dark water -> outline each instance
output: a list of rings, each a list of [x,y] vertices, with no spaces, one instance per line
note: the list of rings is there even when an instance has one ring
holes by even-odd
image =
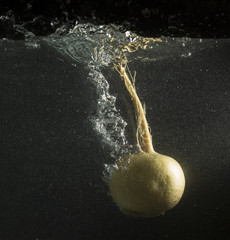
[[[128,112],[132,107],[132,103],[117,72],[111,68],[116,51],[120,52],[119,43],[126,44],[132,41],[143,42],[142,38],[137,39],[113,27],[103,26],[83,25],[76,28],[74,33],[62,36],[57,35],[20,41],[1,40],[0,45],[1,139],[0,162],[0,239],[107,239],[111,240],[148,239],[229,239],[229,216],[230,124],[230,82],[230,41],[226,39],[212,40],[213,39],[162,38],[162,42],[150,44],[146,51],[142,50],[126,54],[131,72],[137,70],[136,83],[137,91],[142,102],[146,104],[147,118],[152,131],[155,150],[178,160],[185,172],[186,182],[185,192],[179,204],[163,216],[147,219],[129,218],[121,213],[108,194],[108,188],[103,179],[106,166],[115,162],[118,157],[133,148],[136,145]],[[111,45],[111,35],[115,38],[114,46]]]

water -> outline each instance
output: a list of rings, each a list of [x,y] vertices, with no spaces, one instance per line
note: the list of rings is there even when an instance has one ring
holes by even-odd
[[[156,41],[139,36],[118,26],[108,25],[77,24],[74,28],[67,32],[61,28],[54,34],[44,37],[36,37],[27,32],[25,41],[15,41],[4,39],[0,40],[1,54],[1,100],[2,138],[1,183],[2,229],[3,239],[19,239],[18,234],[25,239],[58,239],[59,237],[71,239],[149,239],[154,237],[158,239],[203,239],[213,235],[225,239],[229,231],[227,218],[229,206],[229,133],[230,101],[229,86],[230,64],[229,55],[230,43],[228,39],[219,39],[161,38]],[[147,119],[152,131],[154,147],[157,151],[171,156],[178,160],[184,169],[187,183],[184,195],[179,205],[163,217],[145,220],[126,218],[107,195],[106,184],[102,179],[104,166],[109,172],[120,157],[136,150],[136,139],[129,136],[132,128],[122,96],[127,92],[118,72],[113,68],[120,61],[126,59],[131,73],[137,70],[136,81],[137,92],[142,102],[146,104]],[[132,103],[127,93],[127,104],[133,114]]]
[[[100,137],[101,144],[109,147],[111,156],[114,160],[112,164],[106,162],[104,176],[106,180],[109,177],[116,166],[116,161],[120,158],[132,152],[137,151],[136,145],[136,141],[128,142],[126,128],[129,119],[124,119],[117,106],[117,96],[110,93],[110,80],[104,75],[104,71],[112,71],[118,64],[124,60],[128,62],[128,66],[130,66],[130,73],[134,74],[136,64],[148,64],[152,62],[166,61],[178,59],[189,58],[195,53],[203,51],[207,49],[218,47],[218,41],[207,39],[173,38],[169,38],[163,37],[159,39],[149,38],[144,38],[124,29],[120,26],[110,25],[102,25],[98,26],[91,24],[80,24],[76,23],[75,27],[66,33],[66,29],[58,28],[56,33],[42,39],[47,44],[69,60],[73,66],[76,63],[82,63],[89,71],[86,81],[94,85],[97,98],[95,102],[97,106],[94,106],[95,112],[88,117],[92,128]],[[32,37],[25,43],[28,48],[36,48],[40,46],[37,40]],[[142,81],[138,77],[136,81]]]

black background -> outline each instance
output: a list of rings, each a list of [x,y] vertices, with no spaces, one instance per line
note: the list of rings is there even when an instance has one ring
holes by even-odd
[[[208,47],[203,51],[194,53],[190,58],[169,57],[152,64],[145,64],[133,66],[137,73],[137,88],[142,100],[146,103],[148,120],[152,128],[156,151],[172,156],[180,162],[185,172],[187,182],[184,195],[177,207],[160,217],[148,219],[139,219],[126,217],[119,211],[107,193],[108,189],[102,178],[103,165],[111,161],[110,152],[90,126],[88,118],[95,100],[95,88],[87,82],[88,70],[80,63],[74,67],[57,53],[46,46],[37,49],[25,47],[22,41],[2,42],[0,63],[1,117],[0,218],[0,239],[78,239],[82,240],[101,239],[117,240],[142,239],[215,239],[226,240],[230,238],[229,227],[229,160],[230,154],[229,149],[230,86],[229,82],[230,70],[230,42],[226,41],[219,41],[218,47]],[[21,1],[15,4],[9,2],[1,4],[1,12],[5,17],[1,18],[1,36],[21,40],[24,36],[14,24],[17,23],[38,35],[45,35],[51,33],[63,23],[71,27],[75,20],[82,22],[90,21],[98,24],[107,23],[122,23],[145,35],[224,37],[228,36],[228,4],[223,1],[193,1],[191,5],[188,1],[155,1],[148,6],[139,1],[133,1],[128,5],[127,1],[113,2],[72,1],[68,4],[64,1],[49,2]],[[115,72],[107,72],[107,77],[112,81],[118,77]],[[147,8],[152,10],[149,17],[144,16],[142,11]],[[49,24],[55,19],[57,23],[54,28]],[[145,79],[141,82],[140,75]]]
[[[23,25],[26,29],[31,31],[38,35],[46,35],[55,31],[56,28],[64,23],[71,27],[76,21],[85,22],[92,22],[96,24],[109,24],[107,23],[121,24],[132,30],[137,32],[142,35],[149,36],[169,35],[172,36],[209,37],[229,37],[230,4],[229,1],[221,0],[176,0],[170,1],[162,0],[146,1],[136,0],[122,1],[104,0],[93,1],[87,0],[22,0],[18,1],[8,0],[10,1],[2,0],[0,7],[0,14],[6,17],[0,19],[0,37],[21,38],[25,37],[15,28],[14,23]]]

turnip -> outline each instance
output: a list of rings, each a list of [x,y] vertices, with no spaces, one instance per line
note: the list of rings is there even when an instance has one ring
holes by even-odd
[[[136,139],[139,152],[134,154],[129,155],[121,159],[117,162],[117,166],[113,171],[111,176],[108,181],[109,189],[113,199],[123,213],[131,216],[142,217],[151,217],[163,214],[168,210],[174,207],[180,200],[183,194],[185,186],[185,179],[183,171],[178,162],[172,158],[158,153],[154,149],[152,143],[152,139],[147,121],[145,116],[145,112],[136,92],[134,78],[131,81],[129,75],[126,71],[127,67],[127,63],[125,62],[118,65],[116,68],[124,81],[125,85],[131,96],[134,106],[136,115],[137,125]]]

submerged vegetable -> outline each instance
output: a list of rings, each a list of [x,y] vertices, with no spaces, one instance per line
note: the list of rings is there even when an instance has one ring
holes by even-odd
[[[110,191],[113,199],[122,211],[126,214],[131,216],[150,217],[157,216],[174,207],[180,200],[183,194],[185,185],[185,180],[183,171],[178,162],[172,158],[155,152],[152,145],[152,139],[142,105],[136,93],[133,78],[133,83],[131,82],[127,73],[126,72],[126,64],[124,65],[120,64],[117,69],[124,80],[126,87],[132,98],[134,104],[137,122],[137,135],[136,133],[137,142],[140,152],[135,154],[129,155],[122,159],[117,163],[117,167],[113,172],[111,177],[108,182]]]

